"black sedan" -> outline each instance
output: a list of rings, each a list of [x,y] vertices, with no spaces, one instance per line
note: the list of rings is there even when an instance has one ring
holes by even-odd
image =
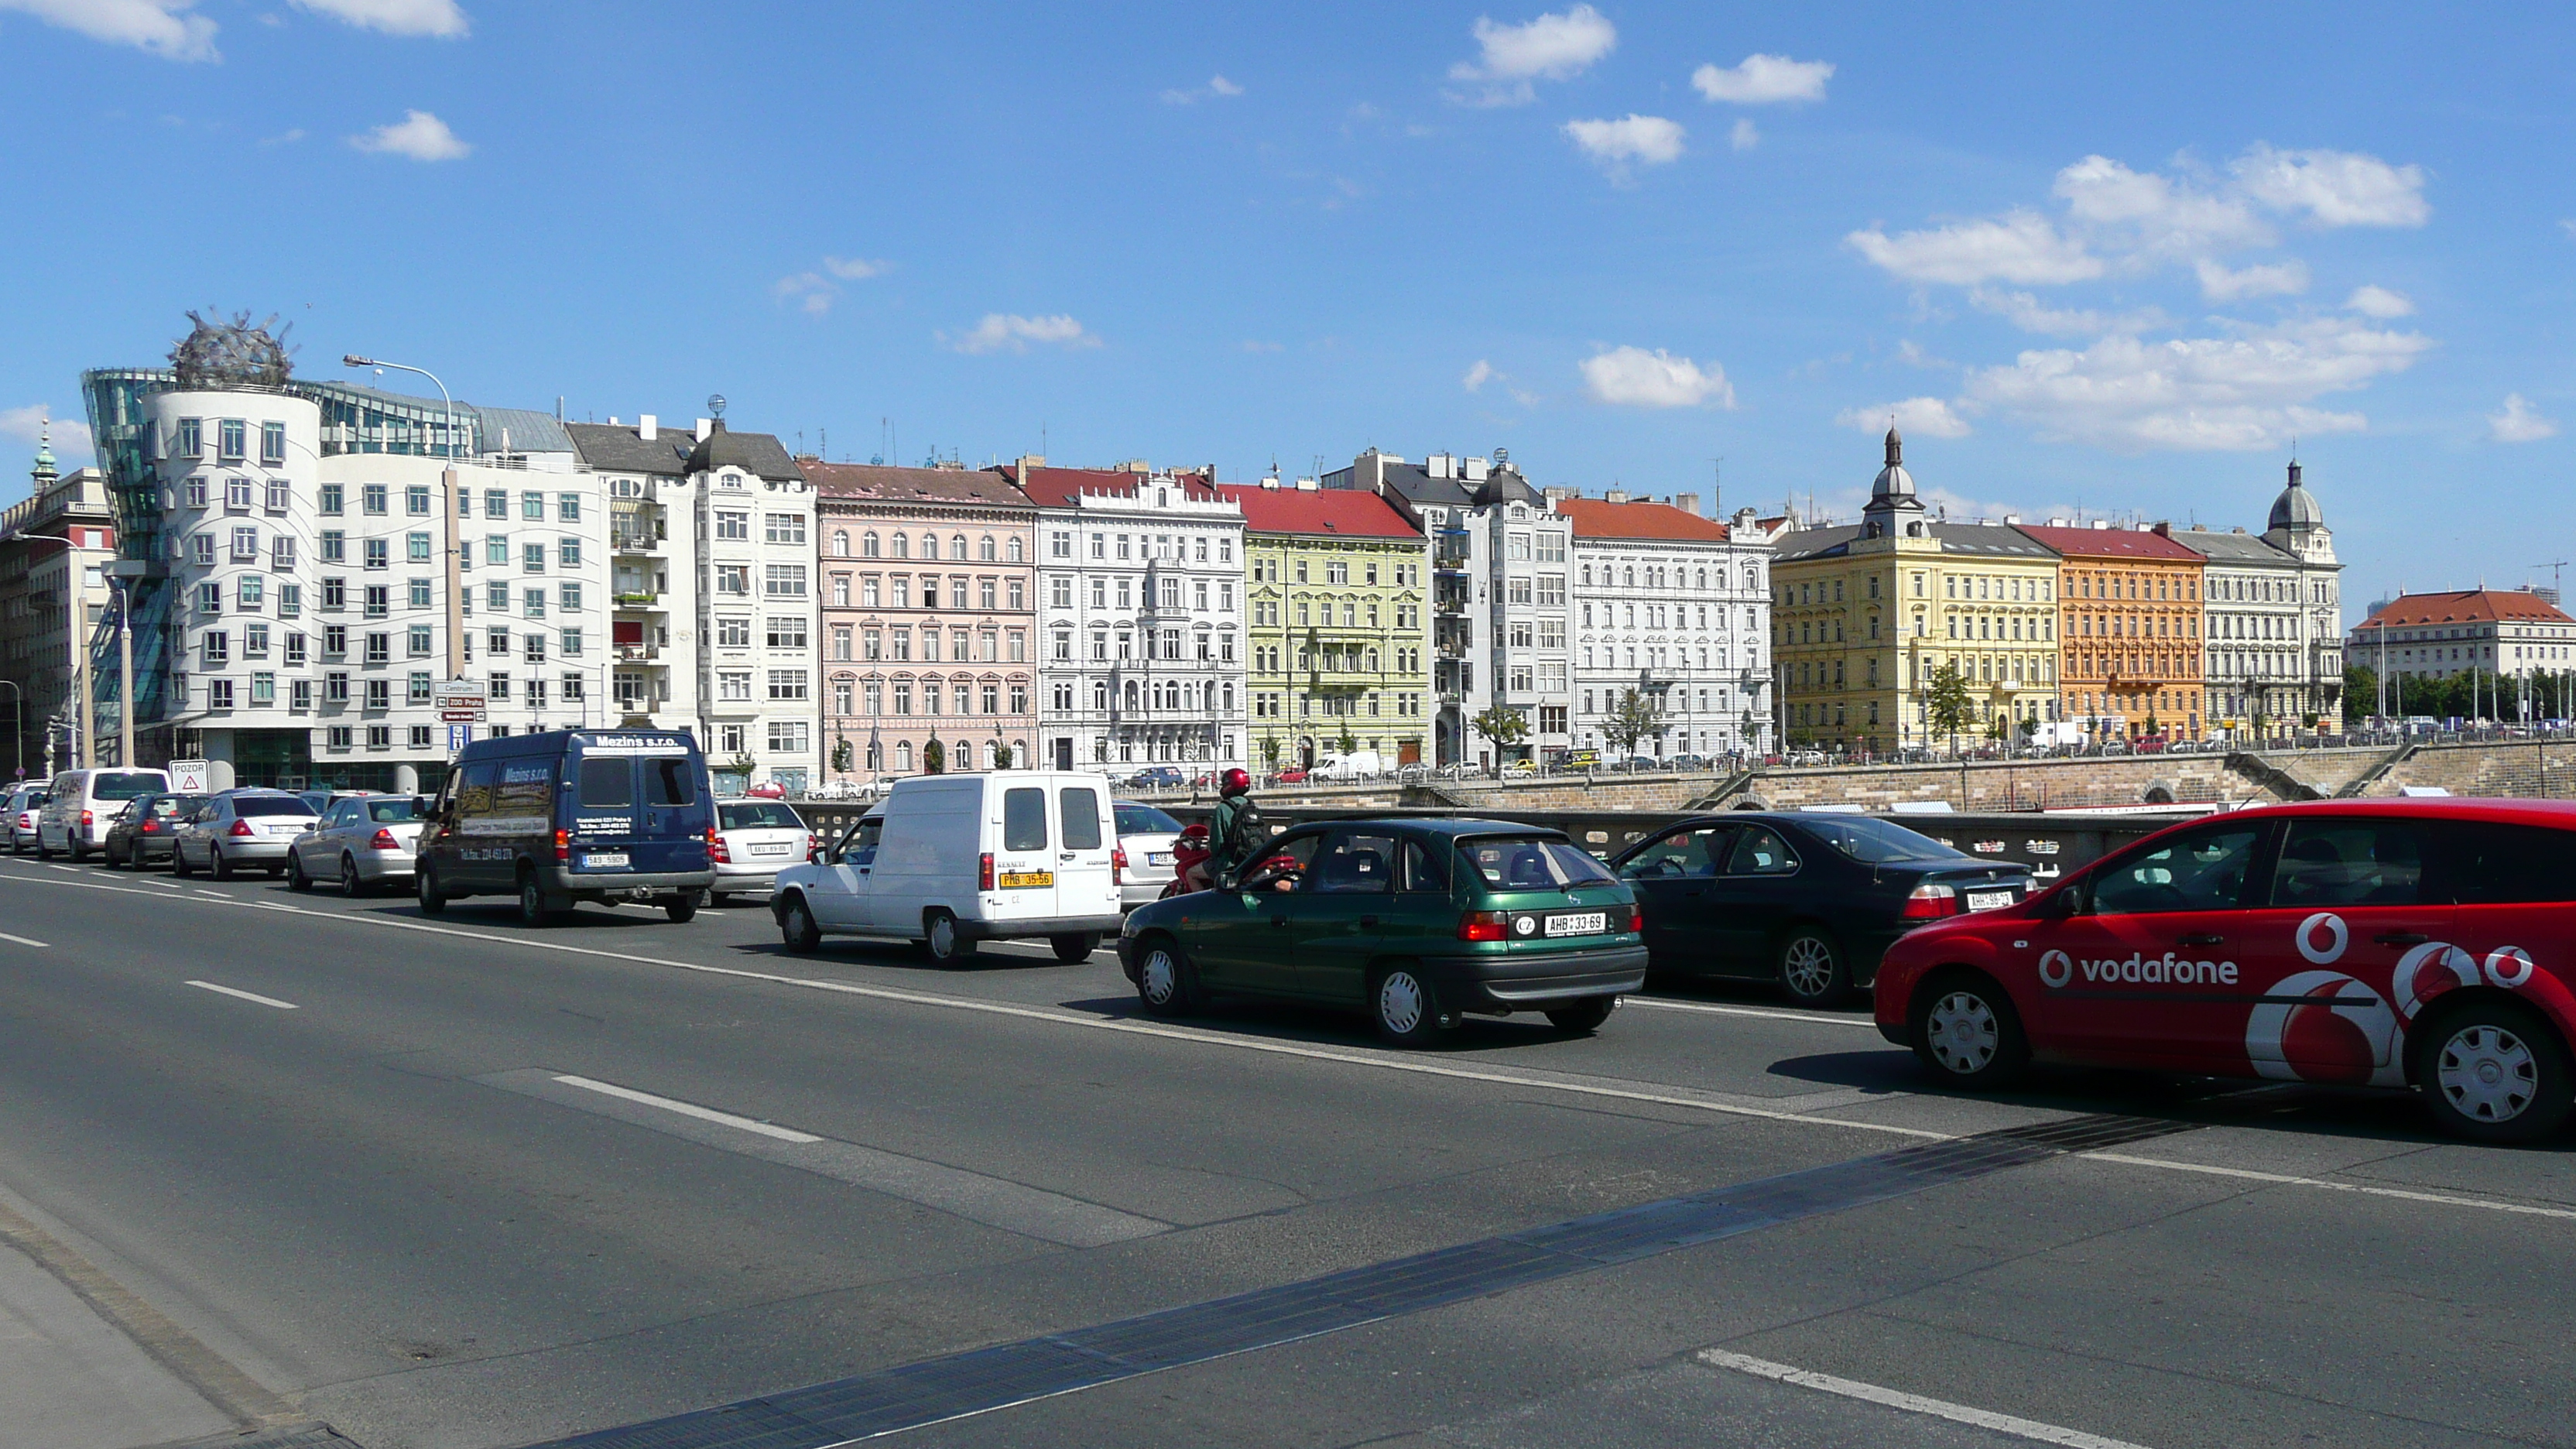
[[[139,867],[171,858],[177,826],[205,802],[202,795],[162,792],[143,796],[131,801],[112,824],[102,844],[108,868]]]
[[[1777,981],[1793,1002],[1814,1007],[1838,1006],[1871,981],[1884,950],[1902,934],[1931,921],[2017,903],[2030,891],[2025,867],[1979,860],[1905,827],[1870,816],[1824,813],[1733,813],[1687,819],[1631,847],[1612,862],[1615,873],[1637,892],[1652,969],[1673,974]]]

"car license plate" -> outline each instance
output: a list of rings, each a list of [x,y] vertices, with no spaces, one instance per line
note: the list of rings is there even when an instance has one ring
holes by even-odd
[[[2016,898],[2015,892],[2008,890],[1994,891],[1971,891],[1966,894],[1967,909],[1971,912],[1976,912],[2007,907],[2013,904]]]
[[[750,853],[758,855],[782,855],[790,853],[791,845],[784,843],[772,843],[770,844],[755,844],[750,847]]]
[[[627,853],[618,853],[593,853],[583,856],[583,867],[589,869],[627,868],[631,862]]]
[[[1173,855],[1169,852],[1148,852],[1147,860],[1150,865],[1161,866],[1167,866],[1173,863]]]
[[[1577,914],[1561,914],[1548,917],[1545,922],[1544,932],[1547,937],[1558,937],[1601,933],[1606,930],[1607,918],[1605,911]]]
[[[1048,887],[1054,884],[1053,872],[1049,871],[1001,872],[998,879],[999,889],[1011,889]]]

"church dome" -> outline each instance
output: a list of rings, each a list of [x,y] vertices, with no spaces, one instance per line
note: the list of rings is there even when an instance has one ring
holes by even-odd
[[[1896,427],[1892,425],[1885,436],[1885,463],[1872,485],[1872,498],[1911,498],[1915,493],[1914,482],[1902,463],[1902,438]]]
[[[2272,504],[2266,531],[2323,527],[2325,519],[2312,493],[2303,488],[2300,464],[2293,462],[2288,465],[2288,484]]]

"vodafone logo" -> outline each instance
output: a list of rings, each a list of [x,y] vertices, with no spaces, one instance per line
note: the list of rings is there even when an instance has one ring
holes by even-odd
[[[2052,949],[2043,954],[2038,964],[2038,972],[2042,983],[2053,989],[2065,987],[2072,978],[2074,968],[2072,959],[2066,951]]]
[[[2344,920],[2330,912],[2319,912],[2306,918],[2294,933],[2294,942],[2301,956],[2312,964],[2331,965],[2345,954],[2349,944],[2349,932]]]
[[[2534,971],[2534,964],[2528,953],[2516,946],[2504,946],[2490,953],[2485,959],[2484,969],[2487,979],[2497,987],[2508,989],[2520,988],[2530,980]]]

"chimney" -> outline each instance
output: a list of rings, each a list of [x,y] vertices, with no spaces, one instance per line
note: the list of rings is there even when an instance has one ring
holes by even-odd
[[[1579,490],[1563,486],[1549,486],[1542,490],[1544,497],[1553,502],[1575,498],[1580,496]],[[1609,501],[1620,501],[1625,495],[1613,495]]]
[[[1675,507],[1695,517],[1700,515],[1700,496],[1695,493],[1681,493],[1674,496],[1673,503]]]
[[[1444,452],[1430,454],[1426,457],[1424,466],[1427,476],[1436,479],[1451,479],[1457,477],[1454,457]]]
[[[639,419],[638,429],[639,439],[646,441],[656,441],[658,436],[657,417],[651,414],[642,414]]]
[[[2063,528],[2072,526],[2073,521],[2067,517],[2059,516],[2052,516],[2047,521],[2047,526],[2054,528]]]
[[[1623,489],[1614,488],[1606,490],[1603,496],[1603,501],[1613,504],[1624,504],[1630,500],[1630,494]],[[1549,494],[1555,496],[1556,490],[1550,489]]]
[[[695,441],[704,442],[708,440],[715,428],[715,419],[700,417],[695,421]]]
[[[2092,521],[2090,526],[2096,530],[2109,530],[2113,526],[2111,520],[2097,519]]]
[[[2152,526],[2151,531],[2160,536],[2170,538],[2171,534],[2171,525],[2169,521],[2159,521]]]
[[[1279,475],[1275,471],[1264,476],[1260,481],[1259,487],[1268,491],[1279,491],[1282,485]]]
[[[1301,477],[1296,480],[1296,491],[1316,492],[1320,490],[1318,480],[1307,477]]]
[[[2016,526],[2021,524],[2023,520],[2021,516],[2017,514],[2007,513],[2003,519],[2004,524]]]
[[[1481,457],[1467,457],[1463,462],[1462,481],[1473,483],[1485,481],[1489,476],[1489,466],[1487,460]]]

